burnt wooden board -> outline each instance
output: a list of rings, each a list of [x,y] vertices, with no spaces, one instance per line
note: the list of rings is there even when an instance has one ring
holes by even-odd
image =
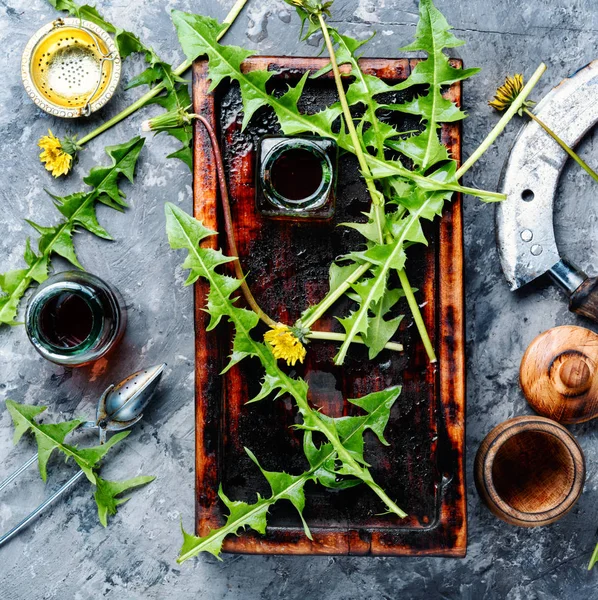
[[[404,390],[393,408],[385,436],[391,445],[385,448],[375,439],[366,435],[366,456],[375,478],[410,516],[403,520],[383,514],[379,499],[364,485],[338,493],[308,483],[305,516],[314,537],[312,542],[304,534],[298,517],[290,503],[282,502],[272,509],[266,537],[250,531],[226,540],[225,551],[242,553],[465,556],[466,546],[466,504],[463,467],[465,418],[461,199],[457,197],[447,207],[443,218],[428,227],[429,248],[420,247],[409,256],[408,269],[412,285],[418,288],[425,321],[438,353],[438,364],[431,367],[409,317],[405,319],[396,338],[405,345],[405,353],[382,352],[373,362],[368,360],[366,348],[353,346],[343,368],[332,365],[337,345],[325,342],[312,342],[305,364],[288,371],[305,378],[310,386],[310,401],[331,416],[352,415],[358,409],[345,401],[400,383]],[[256,147],[261,136],[279,132],[274,116],[266,109],[259,111],[248,128],[241,132],[242,106],[237,85],[222,85],[211,94],[205,61],[194,64],[193,92],[194,111],[207,117],[219,133],[227,175],[240,258],[257,301],[274,319],[292,324],[309,304],[319,301],[328,290],[328,266],[334,258],[361,243],[358,233],[336,225],[358,218],[370,203],[353,156],[343,155],[339,160],[336,213],[331,223],[278,221],[260,217],[255,208]],[[263,371],[257,361],[247,360],[220,376],[230,351],[230,329],[223,323],[213,332],[206,332],[207,316],[203,310],[207,286],[200,282],[195,289],[196,359],[196,529],[199,536],[224,523],[225,508],[216,495],[220,482],[229,498],[254,502],[257,493],[269,494],[267,483],[242,448],[251,448],[265,469],[301,473],[307,466],[301,447],[301,433],[290,428],[300,420],[290,399],[266,400],[246,407],[245,402],[256,394]],[[205,128],[197,123],[194,144],[194,215],[210,228],[224,232],[213,157]],[[316,71],[326,64],[326,59],[258,57],[245,61],[244,70],[265,69],[277,72],[272,82],[274,92],[282,92],[308,70]],[[363,59],[361,67],[391,83],[406,79],[416,60]],[[312,112],[336,100],[332,74],[308,83],[301,109]],[[446,125],[441,135],[454,157],[460,158],[460,126]],[[319,328],[340,331],[340,325],[331,317],[320,321]],[[347,314],[351,302],[345,299],[336,305],[335,314]],[[456,83],[446,93],[459,104],[461,89]],[[207,243],[227,250],[224,234]],[[418,124],[405,122],[406,130]]]

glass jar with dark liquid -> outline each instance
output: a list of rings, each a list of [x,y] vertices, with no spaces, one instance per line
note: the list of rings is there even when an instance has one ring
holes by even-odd
[[[337,151],[336,143],[330,139],[307,136],[296,137],[288,136],[265,136],[260,142],[258,154],[259,165],[256,192],[257,209],[264,215],[274,218],[282,218],[327,220],[333,217],[335,205],[335,195]]]
[[[117,290],[96,276],[83,272],[70,271],[56,274],[41,284],[28,302],[25,317],[26,330],[30,340],[38,352],[45,358],[57,364],[75,367],[86,365],[106,355],[121,340],[126,324],[126,311],[122,298]]]

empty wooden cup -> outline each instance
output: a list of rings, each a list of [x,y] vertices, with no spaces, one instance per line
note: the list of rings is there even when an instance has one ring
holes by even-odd
[[[538,413],[561,423],[570,424],[587,421],[598,416],[598,380],[597,373],[598,359],[598,335],[589,329],[575,326],[559,326],[551,329],[537,336],[530,344],[523,357],[520,369],[520,383],[525,396],[531,407]]]
[[[502,423],[493,429],[482,442],[475,459],[475,481],[479,493],[494,515],[511,524],[526,527],[535,527],[549,524],[559,519],[571,510],[581,494],[585,480],[585,462],[583,452],[574,437],[561,425],[544,417],[534,416],[520,416]]]

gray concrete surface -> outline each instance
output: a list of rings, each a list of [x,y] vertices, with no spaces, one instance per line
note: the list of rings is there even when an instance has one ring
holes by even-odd
[[[471,477],[473,457],[480,441],[496,423],[529,411],[516,382],[522,352],[535,335],[557,324],[576,323],[559,292],[543,283],[513,295],[501,277],[494,239],[493,208],[468,197],[465,204],[468,382],[467,455],[469,526],[469,551],[465,560],[419,559],[226,556],[222,563],[205,556],[178,567],[174,561],[181,541],[179,520],[192,529],[194,486],[192,291],[181,287],[180,257],[167,250],[162,206],[166,200],[191,208],[191,177],[182,164],[164,159],[171,142],[163,137],[149,140],[141,158],[135,186],[126,186],[131,207],[124,215],[100,208],[100,219],[117,240],[110,244],[81,233],[75,242],[83,265],[116,284],[128,300],[130,323],[122,348],[113,358],[90,369],[70,371],[45,362],[32,350],[21,327],[0,330],[0,398],[49,405],[52,417],[92,416],[98,394],[109,384],[143,365],[166,361],[169,365],[159,400],[107,465],[106,474],[121,477],[153,472],[159,479],[134,495],[105,529],[98,523],[93,502],[83,485],[0,552],[0,599],[11,600],[116,598],[126,600],[157,599],[358,599],[369,598],[554,600],[596,598],[596,572],[588,573],[585,566],[596,540],[598,490],[596,425],[592,423],[572,428],[587,455],[588,478],[581,501],[569,515],[553,526],[532,530],[516,529],[494,518],[480,502]],[[64,193],[83,188],[80,179],[92,165],[103,161],[103,145],[129,140],[152,108],[131,118],[88,146],[72,178],[53,182],[38,162],[36,141],[50,126],[56,134],[84,132],[129,103],[138,93],[121,90],[107,108],[89,124],[60,121],[40,112],[26,96],[19,77],[21,51],[36,28],[55,18],[56,12],[42,0],[0,0],[0,254],[2,271],[19,266],[26,236],[30,234],[22,219],[30,216],[42,223],[54,223],[57,215],[43,189]],[[438,0],[438,5],[468,44],[457,50],[468,66],[482,66],[482,74],[465,84],[465,107],[471,115],[464,128],[464,154],[468,155],[498,118],[485,104],[506,73],[523,72],[529,75],[542,60],[550,67],[537,89],[537,98],[564,77],[595,58],[598,23],[595,0],[473,1]],[[398,48],[412,39],[417,16],[416,0],[336,0],[333,20],[338,28],[358,36],[379,32],[366,49],[371,56],[398,56]],[[596,185],[578,169],[568,169],[562,180],[557,218],[559,242],[567,255],[595,275],[598,271]],[[168,14],[173,7],[223,17],[232,0],[99,1],[98,6],[110,20],[143,36],[168,60],[177,64],[182,58]],[[252,0],[226,39],[270,54],[315,54],[318,48],[297,42],[297,17],[279,0]],[[53,458],[46,491],[33,470],[3,494],[0,503],[0,529],[6,529],[74,470]],[[513,123],[500,141],[466,177],[467,184],[495,190],[501,167],[520,123]],[[5,476],[33,452],[30,440],[12,447],[12,424],[0,403],[0,477]],[[581,145],[589,163],[598,164],[593,135]],[[126,62],[124,80],[142,68],[135,59]]]

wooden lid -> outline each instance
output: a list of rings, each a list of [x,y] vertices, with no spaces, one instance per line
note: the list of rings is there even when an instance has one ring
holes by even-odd
[[[585,328],[573,326],[561,326],[548,330],[534,339],[526,351],[522,360],[520,371],[520,383],[525,396],[530,405],[537,413],[565,424],[577,423],[589,420],[598,415],[598,380],[596,376],[598,361],[598,335]]]

